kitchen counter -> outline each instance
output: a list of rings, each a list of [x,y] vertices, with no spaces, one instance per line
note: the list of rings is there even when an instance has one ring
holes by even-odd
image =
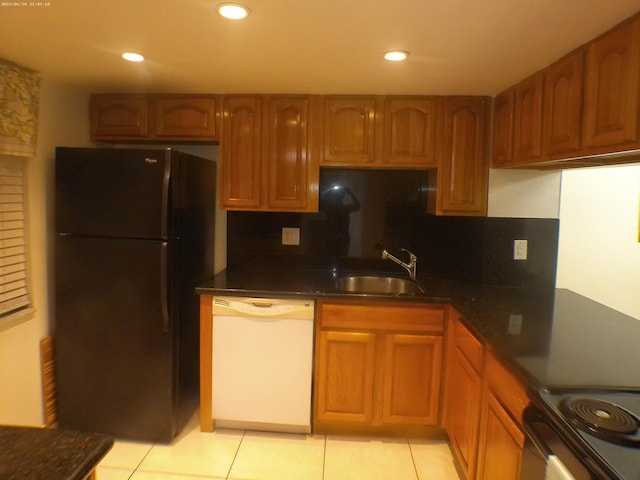
[[[608,386],[640,389],[640,364],[637,360],[637,347],[640,343],[640,321],[566,289],[538,289],[482,286],[431,277],[418,277],[425,290],[424,294],[395,296],[383,295],[357,295],[336,291],[334,284],[336,275],[322,271],[242,270],[233,272],[223,271],[197,289],[199,294],[258,296],[298,296],[320,298],[355,298],[429,302],[450,304],[462,314],[472,330],[485,340],[491,349],[535,392],[541,387],[568,386]]]
[[[0,426],[0,478],[7,480],[15,479],[27,480],[31,479],[36,480],[42,479],[55,480],[82,480],[92,473],[97,464],[111,448],[113,444],[113,439],[106,435],[94,433],[87,433],[56,429],[49,429],[29,427]]]

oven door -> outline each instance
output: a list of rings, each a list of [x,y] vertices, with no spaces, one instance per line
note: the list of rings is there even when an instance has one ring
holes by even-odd
[[[524,410],[523,420],[526,437],[520,480],[596,480],[600,477],[595,476],[589,472],[555,429],[552,423],[547,420],[542,412],[531,405]]]

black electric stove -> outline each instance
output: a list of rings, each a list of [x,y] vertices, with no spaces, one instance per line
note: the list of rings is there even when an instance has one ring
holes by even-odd
[[[539,392],[534,402],[538,421],[544,421],[573,455],[573,459],[569,458],[564,460],[569,470],[576,479],[583,478],[622,480],[640,480],[640,390],[626,389],[601,389],[572,387],[566,388],[545,389]],[[575,462],[576,458],[590,474],[576,473],[580,468],[572,472],[571,464]],[[555,447],[547,450],[546,454],[557,454],[552,450],[559,450]]]

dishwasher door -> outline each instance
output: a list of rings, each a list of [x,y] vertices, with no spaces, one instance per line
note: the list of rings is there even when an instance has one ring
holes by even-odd
[[[311,429],[311,404],[313,345],[313,332],[315,305],[313,300],[293,300],[235,297],[213,297],[212,397],[213,417],[216,427],[283,432],[310,433]]]

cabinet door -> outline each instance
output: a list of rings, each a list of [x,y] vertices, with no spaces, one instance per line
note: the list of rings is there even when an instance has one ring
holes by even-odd
[[[308,201],[309,136],[308,131],[308,115],[309,107],[307,98],[293,97],[272,97],[269,102],[267,145],[265,156],[267,170],[268,192],[268,208],[280,211],[290,209],[296,210],[305,209]]]
[[[161,137],[191,138],[195,140],[215,140],[217,135],[216,126],[216,97],[196,97],[186,96],[184,97],[159,97],[154,100],[155,109],[156,136]]]
[[[143,96],[127,95],[92,95],[91,100],[90,112],[91,116],[91,139],[96,140],[107,140],[120,137],[139,138],[147,137],[149,133],[149,127],[148,123],[149,109],[147,98]]]
[[[383,423],[399,423],[425,425],[436,425],[438,421],[442,357],[442,336],[436,336],[398,334],[387,334],[384,357],[383,408]]]
[[[436,213],[446,215],[484,215],[486,211],[488,168],[485,152],[485,111],[486,101],[485,97],[452,97],[445,100],[444,141],[438,177],[436,208]]]
[[[570,154],[579,150],[581,145],[582,105],[584,77],[584,51],[581,49],[548,67],[545,72],[544,102],[543,139],[543,154],[548,155]]]
[[[453,353],[450,357],[446,398],[446,410],[445,427],[462,468],[468,478],[473,478],[476,460],[480,414],[480,405],[482,386],[480,375],[476,372],[465,356],[458,348],[454,347]]]
[[[605,147],[639,141],[640,91],[640,17],[632,22],[626,23],[590,44],[587,51],[584,108],[584,124],[583,141],[585,147]]]
[[[383,162],[390,165],[407,166],[421,166],[425,167],[437,165],[436,150],[436,130],[438,115],[438,100],[434,98],[418,98],[413,99],[399,98],[387,98],[385,104],[384,127],[384,147]]]
[[[319,348],[316,355],[318,372],[315,393],[317,405],[317,420],[344,421],[362,423],[370,423],[373,415],[373,388],[375,368],[375,357],[376,335],[372,333],[321,331],[318,344]]]
[[[221,150],[221,202],[224,207],[244,209],[259,208],[261,203],[261,129],[262,101],[258,96],[240,97],[231,96],[224,99]]]
[[[326,164],[349,165],[360,165],[373,164],[375,157],[374,151],[375,145],[375,99],[371,97],[327,97],[325,103],[324,154],[322,163]]]
[[[493,141],[493,153],[492,166],[499,167],[508,165],[512,162],[513,142],[514,112],[514,100],[515,90],[511,88],[496,96],[494,100]]]
[[[542,129],[543,77],[540,72],[517,84],[515,91],[514,103],[514,125],[513,158],[515,164],[522,164],[532,160],[538,159],[541,155]]]
[[[485,396],[483,401],[482,418],[480,428],[480,439],[477,476],[477,480],[511,480],[520,478],[522,459],[522,454],[524,446],[524,435],[489,389],[485,389]]]

